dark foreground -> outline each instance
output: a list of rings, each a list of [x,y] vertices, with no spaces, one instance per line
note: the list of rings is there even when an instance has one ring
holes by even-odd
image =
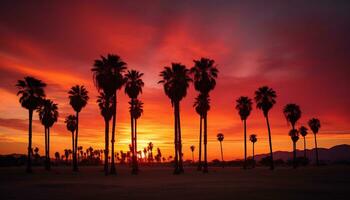
[[[72,173],[68,167],[55,168],[50,172],[46,172],[39,168],[34,168],[35,173],[30,175],[25,174],[23,168],[0,168],[0,199],[33,199],[37,200],[68,199],[95,199],[99,200],[106,199],[141,199],[145,200],[152,199],[162,199],[166,200],[175,199],[179,200],[186,199],[243,199],[247,200],[254,199],[278,199],[282,200],[293,199],[350,199],[350,166],[325,166],[318,168],[313,167],[301,168],[295,170],[288,168],[278,168],[273,172],[265,168],[243,170],[239,168],[210,168],[210,174],[203,174],[192,169],[187,169],[185,174],[177,176],[171,174],[172,169],[167,167],[161,168],[144,168],[139,175],[131,175],[129,168],[118,168],[118,175],[105,177],[102,172],[100,167],[81,167],[80,173]]]

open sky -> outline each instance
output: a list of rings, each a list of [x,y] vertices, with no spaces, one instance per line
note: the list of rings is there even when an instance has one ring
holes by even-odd
[[[79,145],[102,149],[104,145],[104,124],[96,103],[97,91],[93,84],[91,69],[94,60],[108,53],[118,54],[128,64],[128,68],[139,70],[144,73],[145,88],[140,98],[144,101],[144,114],[138,122],[139,149],[145,147],[148,142],[153,141],[155,148],[160,147],[165,156],[173,155],[173,122],[172,109],[169,99],[165,96],[161,85],[157,84],[161,69],[172,62],[181,62],[189,67],[193,67],[193,59],[208,57],[214,59],[220,72],[216,88],[211,94],[211,109],[208,116],[209,140],[209,159],[219,158],[219,144],[216,139],[216,134],[221,131],[226,136],[223,144],[225,160],[243,158],[243,126],[235,108],[235,99],[242,95],[246,95],[252,98],[255,90],[260,86],[267,85],[275,89],[277,93],[277,105],[270,111],[273,145],[273,150],[292,150],[292,145],[288,132],[290,128],[282,112],[283,106],[288,103],[295,103],[301,106],[302,116],[297,125],[305,125],[312,116],[321,119],[322,126],[318,138],[320,147],[330,147],[342,143],[350,144],[350,78],[350,1],[344,1],[196,1],[190,0],[174,1],[10,1],[4,0],[0,4],[0,154],[15,153],[25,153],[27,145],[28,112],[19,105],[15,84],[17,80],[29,75],[39,78],[48,84],[46,96],[59,104],[60,119],[53,127],[51,133],[51,153],[70,147],[71,134],[67,131],[63,122],[65,117],[74,112],[69,104],[67,92],[72,85],[82,84],[87,87],[91,98],[87,106],[80,114]],[[184,154],[185,158],[190,158],[190,145],[198,146],[199,118],[192,106],[197,93],[191,85],[186,98],[181,103],[181,113]],[[116,150],[126,150],[130,141],[130,127],[127,98],[122,89],[118,94],[117,140]],[[256,110],[254,104],[254,109],[247,123],[248,134],[257,133],[256,153],[268,152],[267,130],[262,111]],[[38,147],[43,154],[44,130],[35,114],[33,132],[33,146]],[[312,148],[314,143],[311,133],[307,137],[307,147]],[[298,147],[302,149],[302,141],[298,141]],[[248,154],[251,155],[251,146],[249,142]]]

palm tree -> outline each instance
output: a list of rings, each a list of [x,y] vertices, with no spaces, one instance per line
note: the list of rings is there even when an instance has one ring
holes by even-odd
[[[196,146],[192,145],[191,144],[190,149],[192,153],[192,162],[194,163],[195,162],[194,159],[194,153],[195,147]]]
[[[26,76],[28,77],[24,77],[24,80],[18,80],[16,86],[18,90],[17,96],[20,96],[19,102],[20,102],[22,107],[28,110],[29,114],[29,119],[28,140],[28,148],[27,150],[28,152],[26,173],[31,173],[32,171],[31,164],[31,160],[32,138],[32,123],[33,111],[37,109],[40,105],[43,98],[45,98],[45,94],[44,89],[46,86],[46,84],[40,80],[37,79],[32,77]]]
[[[83,86],[75,85],[77,86],[73,86],[68,92],[70,101],[70,104],[76,113],[77,126],[76,128],[75,137],[75,141],[74,148],[72,153],[73,159],[73,171],[78,171],[77,155],[78,139],[79,119],[79,114],[83,108],[87,105],[87,101],[89,100],[88,92],[84,86],[82,85]]]
[[[39,108],[38,107],[39,118],[41,122],[44,127],[45,131],[45,168],[46,170],[50,170],[51,166],[50,155],[49,151],[50,147],[50,129],[57,120],[58,118],[58,109],[57,104],[53,103],[54,102],[48,99],[44,99],[41,104]]]
[[[222,133],[218,133],[217,136],[217,140],[218,140],[220,144],[221,154],[222,164],[224,162],[223,155],[222,141],[224,140],[224,135]]]
[[[304,158],[306,161],[306,135],[308,134],[308,130],[305,126],[301,126],[298,131],[299,131],[300,135],[303,136],[304,142]]]
[[[97,101],[100,111],[100,112],[104,119],[105,123],[105,147],[104,154],[105,152],[104,159],[104,167],[105,175],[108,175],[108,164],[109,144],[109,122],[111,119],[113,115],[113,105],[112,96],[106,94],[102,92],[100,92],[100,94],[98,97]]]
[[[313,118],[308,121],[308,124],[314,135],[315,144],[316,156],[316,163],[318,167],[319,164],[318,152],[317,141],[316,136],[321,126],[320,121],[320,120],[316,118]]]
[[[180,102],[187,94],[187,90],[192,79],[190,77],[189,71],[186,66],[179,63],[172,63],[172,67],[164,67],[164,70],[159,75],[163,78],[158,83],[163,84],[165,94],[168,96],[171,101],[171,103],[174,108],[174,132],[175,154],[175,167],[174,174],[179,174],[184,172],[183,168],[182,151],[181,133],[180,116]]]
[[[135,149],[136,156],[137,154],[137,123],[137,119],[139,119],[143,113],[143,102],[141,100],[137,99],[136,98],[133,102],[129,102],[130,106],[130,113],[132,117],[134,120],[134,140]],[[136,157],[136,165],[135,163],[136,168],[135,173],[137,173],[138,166],[137,162],[137,155]]]
[[[72,136],[72,148],[73,152],[75,151],[75,147],[74,134],[77,128],[77,117],[74,115],[70,115],[66,117],[65,121],[67,130],[71,132]],[[73,170],[74,168],[74,162],[73,164]]]
[[[153,149],[154,146],[152,142],[150,142],[149,141],[148,146],[147,148],[149,153],[148,152],[149,160],[149,161],[153,161],[153,151],[152,153]]]
[[[135,70],[129,70],[125,76],[126,81],[125,86],[125,92],[129,97],[131,99],[130,103],[131,107],[130,106],[131,126],[131,144],[133,148],[132,156],[132,173],[137,175],[138,171],[138,167],[136,154],[137,150],[136,141],[136,133],[135,131],[136,127],[135,123],[135,118],[133,115],[134,109],[135,103],[136,105],[136,100],[139,94],[142,93],[142,88],[144,85],[144,81],[140,78],[144,75],[141,73]]]
[[[210,100],[208,95],[200,93],[196,98],[193,106],[194,106],[197,113],[200,117],[200,123],[199,146],[199,155],[198,166],[197,170],[200,171],[202,170],[201,157],[203,156],[201,155],[202,149],[202,127],[203,123],[202,122],[206,114],[210,109]]]
[[[288,104],[284,107],[283,112],[287,120],[291,125],[292,126],[292,130],[289,133],[293,142],[293,166],[295,169],[297,164],[296,161],[296,142],[298,141],[299,137],[299,132],[295,129],[295,125],[298,120],[300,119],[301,115],[301,111],[299,106],[295,104]]]
[[[252,108],[252,100],[248,97],[244,96],[240,96],[236,101],[236,109],[238,112],[242,121],[243,121],[244,125],[244,164],[243,168],[246,169],[247,167],[247,155],[246,134],[246,121],[251,112]]]
[[[251,134],[249,140],[250,138],[251,143],[252,141],[253,149],[252,147],[253,151],[252,159],[253,161],[253,168],[255,168],[255,147],[254,149],[255,144],[257,141],[257,135],[255,134]]]
[[[111,173],[114,174],[116,173],[115,167],[114,152],[115,134],[117,101],[117,90],[121,89],[125,82],[123,74],[126,69],[126,63],[122,61],[120,57],[117,55],[108,54],[107,57],[101,56],[101,59],[95,60],[94,64],[91,70],[93,73],[93,77],[94,83],[99,92],[103,91],[103,92],[106,97],[106,102],[105,108],[109,107],[109,102],[112,96],[113,113],[112,136],[111,144],[112,142],[112,150],[111,169]],[[106,164],[105,162],[105,174],[108,175],[108,159]]]
[[[262,110],[265,118],[266,118],[266,120],[268,131],[269,140],[270,154],[270,169],[273,170],[274,168],[273,156],[272,145],[271,133],[269,121],[268,114],[270,110],[274,105],[276,102],[276,93],[273,89],[266,86],[264,86],[259,88],[257,89],[259,90],[255,91],[255,98],[254,98],[258,109]]]
[[[205,96],[209,96],[209,92],[213,90],[215,88],[216,84],[216,79],[218,75],[218,70],[215,64],[215,61],[211,59],[206,58],[202,58],[199,60],[194,60],[194,65],[191,69],[191,74],[193,74],[194,83],[195,89]],[[203,172],[206,173],[208,172],[207,155],[207,113],[205,113],[203,117],[204,123],[204,163]]]
[[[296,158],[296,143],[299,139],[299,133],[297,129],[291,129],[289,133],[289,137],[290,136],[293,143],[293,168],[295,169],[297,167]]]

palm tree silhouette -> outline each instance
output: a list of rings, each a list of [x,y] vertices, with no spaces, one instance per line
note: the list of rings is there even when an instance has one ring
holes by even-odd
[[[266,119],[267,126],[268,130],[269,141],[270,153],[270,169],[273,170],[274,168],[273,154],[272,147],[272,143],[270,126],[269,122],[268,113],[272,107],[273,107],[276,102],[276,93],[273,89],[266,86],[264,86],[259,88],[257,89],[259,90],[255,91],[255,98],[254,98],[257,105],[257,108],[263,111],[264,116]]]
[[[296,143],[299,139],[299,133],[297,129],[291,129],[289,133],[289,137],[290,136],[293,143],[293,168],[295,169],[297,167],[296,158]]]
[[[75,137],[75,141],[74,148],[72,152],[73,160],[73,171],[78,171],[77,155],[78,139],[79,119],[79,114],[81,111],[87,104],[88,98],[89,100],[88,92],[84,86],[82,85],[83,86],[75,85],[77,86],[73,86],[68,92],[70,101],[70,104],[76,113],[77,126],[76,128]]]
[[[206,58],[202,58],[199,60],[194,60],[194,65],[191,69],[191,74],[193,74],[194,85],[196,90],[200,92],[200,93],[209,97],[209,92],[213,90],[215,88],[216,84],[216,79],[218,75],[218,70],[216,66],[215,65],[215,61],[211,59]],[[207,153],[207,113],[205,113],[203,117],[204,121],[204,161],[203,172],[206,173],[208,172]]]
[[[143,92],[142,91],[142,87],[144,86],[144,81],[140,78],[144,75],[143,74],[135,70],[129,70],[125,76],[126,81],[125,86],[125,92],[129,97],[131,99],[130,103],[131,129],[131,138],[133,150],[132,155],[133,155],[132,160],[132,173],[137,175],[138,171],[138,167],[137,158],[136,151],[137,153],[136,132],[136,123],[135,116],[132,114],[140,114],[141,117],[141,113],[137,113],[135,112],[140,111],[140,105],[142,108],[142,102],[138,100],[137,99],[138,95]],[[136,105],[136,103],[139,103],[139,108],[134,108]],[[138,102],[135,101],[137,100]]]
[[[29,114],[29,118],[28,139],[28,148],[27,150],[28,152],[26,172],[30,173],[32,172],[31,161],[32,138],[32,125],[33,111],[37,109],[40,105],[42,101],[43,98],[45,98],[45,94],[44,89],[46,86],[46,84],[40,80],[37,79],[32,77],[27,76],[22,80],[18,80],[16,86],[18,90],[17,96],[20,96],[19,102],[20,102],[22,107],[28,110]]]
[[[105,147],[104,154],[105,152],[104,159],[104,167],[105,175],[108,175],[108,164],[109,144],[109,122],[111,119],[113,115],[113,101],[112,96],[108,95],[107,96],[104,92],[100,92],[100,94],[98,97],[97,101],[100,111],[100,112],[104,119],[105,123]]]
[[[224,161],[223,156],[223,152],[222,143],[224,139],[224,135],[222,133],[218,133],[217,136],[217,140],[218,140],[220,144],[221,154],[222,164]]]
[[[65,121],[67,130],[71,132],[72,136],[72,147],[74,153],[75,150],[75,142],[74,138],[75,138],[74,134],[77,128],[77,117],[74,115],[70,115],[66,117]],[[74,162],[73,164],[73,171],[74,169]]]
[[[315,144],[316,156],[316,163],[318,167],[319,165],[319,160],[318,153],[317,140],[316,136],[321,126],[320,121],[320,120],[316,118],[313,118],[308,121],[308,124],[314,135]]]
[[[196,146],[192,145],[191,144],[190,149],[192,153],[192,162],[194,163],[195,162],[194,159],[194,153],[195,147]]]
[[[129,102],[130,106],[129,110],[131,117],[134,121],[133,125],[134,125],[133,129],[134,135],[134,140],[135,152],[133,164],[134,169],[132,171],[133,174],[137,174],[138,172],[137,154],[137,119],[140,118],[143,113],[143,103],[138,99],[134,99],[133,103],[132,101]]]
[[[246,142],[247,137],[246,130],[246,121],[251,112],[252,108],[252,100],[248,97],[244,96],[240,96],[236,101],[236,109],[238,112],[244,124],[244,163],[243,168],[246,169],[247,167],[247,146]]]
[[[200,123],[199,146],[199,155],[198,166],[197,170],[199,171],[202,170],[201,157],[202,157],[201,153],[202,149],[202,122],[206,113],[210,110],[210,100],[208,95],[200,93],[196,98],[193,106],[194,106],[197,113],[200,117]]]
[[[54,102],[48,99],[44,99],[41,104],[39,108],[38,107],[39,118],[45,130],[45,168],[46,170],[50,170],[51,166],[50,155],[49,151],[50,149],[50,129],[57,120],[58,118],[58,109],[57,104],[53,103]]]
[[[153,152],[152,151],[154,146],[152,142],[149,142],[148,145],[147,150],[148,148],[149,155],[148,153],[149,157],[150,158],[148,158],[150,163],[151,162],[153,161]]]
[[[296,142],[298,141],[299,137],[299,132],[295,129],[295,125],[298,120],[300,119],[301,115],[301,111],[299,106],[295,104],[288,104],[284,107],[283,112],[287,120],[291,125],[292,126],[292,130],[289,133],[293,142],[293,167],[295,168],[297,167],[296,158]]]
[[[158,83],[163,84],[164,90],[166,95],[170,98],[172,106],[174,107],[174,117],[175,121],[174,123],[175,159],[175,167],[174,174],[184,173],[183,167],[182,152],[181,132],[180,117],[180,102],[187,94],[187,90],[192,79],[190,78],[189,71],[186,66],[179,63],[172,63],[172,67],[164,67],[164,70],[159,75],[163,78]]]
[[[301,126],[298,131],[299,131],[300,135],[303,136],[304,142],[304,158],[306,161],[307,156],[306,155],[306,135],[308,134],[308,130],[305,126]]]
[[[252,157],[253,163],[253,168],[255,168],[255,144],[257,141],[257,135],[255,134],[251,134],[249,138],[252,143],[253,148],[252,149],[253,153]]]

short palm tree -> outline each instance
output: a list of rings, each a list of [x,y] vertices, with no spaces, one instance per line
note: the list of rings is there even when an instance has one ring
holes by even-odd
[[[308,130],[305,126],[301,126],[298,131],[299,131],[300,135],[303,137],[304,141],[304,158],[306,161],[307,156],[306,155],[306,135],[308,134]]]
[[[191,144],[190,149],[192,153],[192,163],[196,162],[194,160],[194,153],[195,147],[196,146],[192,145]]]
[[[206,114],[210,109],[210,100],[208,95],[200,93],[196,98],[193,106],[194,106],[195,109],[197,113],[200,117],[200,121],[199,138],[199,148],[198,165],[197,170],[200,171],[202,170],[202,165],[201,161],[202,155],[202,133],[203,121],[204,117]]]
[[[236,109],[238,112],[242,121],[243,121],[244,125],[244,163],[243,168],[246,169],[247,167],[247,146],[246,125],[246,121],[250,114],[252,109],[252,100],[248,97],[244,96],[240,96],[236,101]]]
[[[249,138],[252,143],[253,148],[252,149],[252,153],[253,153],[252,157],[253,163],[253,168],[255,168],[255,144],[257,141],[257,135],[255,134],[251,134]]]
[[[144,83],[142,79],[143,74],[138,71],[134,70],[129,70],[125,76],[126,81],[125,86],[125,92],[129,97],[131,99],[130,103],[131,107],[130,106],[130,111],[134,111],[135,102],[138,97],[141,92],[142,94],[142,88],[144,85]],[[138,168],[137,157],[136,152],[137,154],[136,139],[136,132],[134,131],[135,127],[135,119],[132,112],[130,112],[131,120],[131,139],[132,143],[131,144],[133,148],[132,157],[132,171],[133,175],[138,173]]]
[[[299,133],[297,129],[291,129],[289,133],[289,137],[290,136],[293,143],[293,168],[295,169],[297,167],[296,158],[296,143],[299,139]]]
[[[131,124],[135,125],[132,127],[134,134],[134,148],[132,149],[135,149],[133,153],[135,154],[133,162],[134,162],[132,173],[135,174],[139,173],[138,172],[137,153],[137,119],[139,119],[143,113],[143,105],[142,101],[138,99],[134,99],[134,100],[129,102],[130,106],[130,115],[134,122]]]
[[[28,147],[27,151],[28,151],[27,163],[26,172],[31,174],[32,170],[31,161],[32,139],[32,125],[33,111],[37,109],[40,105],[42,101],[43,98],[45,98],[45,94],[44,89],[46,86],[46,84],[40,80],[36,79],[37,78],[27,76],[22,80],[18,80],[16,86],[18,90],[17,96],[21,96],[20,97],[19,101],[22,107],[28,110],[29,114],[29,119],[28,140]]]
[[[181,134],[180,115],[180,102],[187,94],[187,90],[189,85],[192,80],[190,76],[189,71],[186,66],[179,63],[172,63],[172,67],[164,67],[164,70],[160,72],[161,80],[157,83],[163,84],[164,91],[171,101],[172,106],[174,107],[174,117],[175,121],[174,125],[175,157],[175,167],[174,174],[184,173],[183,167],[182,150]]]
[[[287,120],[291,125],[292,129],[289,133],[289,134],[291,137],[293,144],[293,166],[295,169],[297,165],[296,160],[296,142],[298,141],[299,137],[299,132],[295,129],[295,125],[298,120],[300,119],[301,115],[301,111],[299,106],[295,104],[288,104],[284,107],[283,112]]]
[[[72,153],[73,159],[73,171],[78,171],[77,155],[78,139],[79,119],[79,114],[83,108],[87,105],[87,101],[89,100],[88,92],[84,86],[76,85],[77,86],[73,86],[68,92],[70,101],[70,104],[76,113],[77,125],[75,136],[75,141],[74,148]]]
[[[100,111],[100,112],[104,119],[105,125],[105,137],[104,164],[104,169],[105,175],[108,175],[108,169],[109,141],[109,123],[113,115],[113,105],[112,96],[106,94],[102,92],[100,92],[100,94],[98,97],[97,101]]]
[[[51,167],[50,154],[49,149],[50,151],[50,129],[58,119],[58,109],[57,104],[53,103],[54,102],[48,99],[44,99],[42,102],[41,106],[38,108],[39,118],[41,122],[44,127],[45,137],[45,169],[49,171]]]
[[[223,156],[223,152],[222,143],[224,139],[224,135],[222,133],[218,133],[217,136],[217,140],[218,140],[220,144],[221,156],[222,164],[224,161]]]
[[[74,135],[77,128],[77,117],[74,115],[70,115],[66,117],[65,122],[67,130],[71,132],[72,136],[72,149],[74,153],[75,150],[75,142],[74,137],[75,137]],[[74,166],[73,167],[74,169]]]
[[[218,70],[214,60],[207,58],[202,58],[199,60],[194,60],[194,65],[191,69],[191,74],[193,74],[194,85],[196,90],[200,92],[200,93],[209,97],[209,93],[215,88],[216,84],[216,80],[218,76]],[[207,113],[205,113],[204,117],[203,115],[204,123],[204,161],[203,172],[206,173],[208,172],[207,153]]]
[[[317,144],[317,140],[316,136],[319,131],[320,127],[321,127],[320,120],[316,118],[313,118],[308,121],[308,124],[314,135],[315,144],[316,156],[316,163],[318,167],[319,163],[318,150]]]
[[[273,154],[272,147],[272,142],[271,133],[268,115],[269,112],[276,102],[276,93],[273,89],[266,86],[265,86],[258,88],[255,92],[255,97],[254,97],[256,104],[257,108],[263,111],[264,116],[266,120],[268,131],[269,140],[270,154],[270,169],[273,170],[274,168]]]

